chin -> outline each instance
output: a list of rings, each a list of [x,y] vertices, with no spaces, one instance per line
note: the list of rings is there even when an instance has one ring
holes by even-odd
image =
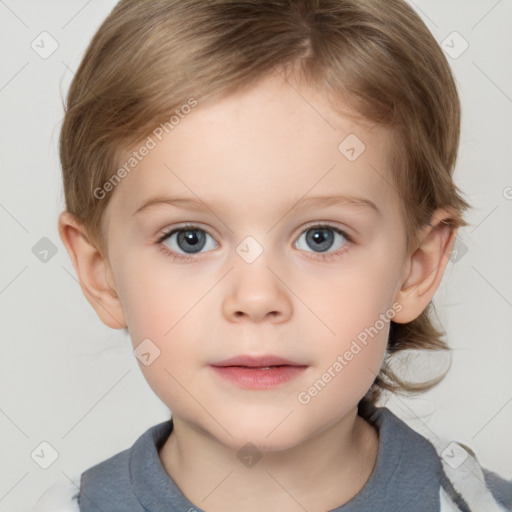
[[[298,430],[291,420],[281,418],[271,422],[267,421],[256,420],[252,422],[234,422],[225,427],[233,437],[222,430],[222,442],[232,449],[237,451],[241,449],[249,443],[257,447],[260,452],[277,452],[287,450],[293,448],[302,442],[308,437],[308,433],[302,429]]]
[[[243,433],[238,433],[232,438],[226,439],[228,447],[236,452],[238,457],[243,452],[254,450],[255,452],[268,453],[277,453],[291,449],[298,445],[303,439],[292,439],[288,436],[275,436],[275,438],[266,437],[268,433],[259,433],[247,432],[247,434]]]

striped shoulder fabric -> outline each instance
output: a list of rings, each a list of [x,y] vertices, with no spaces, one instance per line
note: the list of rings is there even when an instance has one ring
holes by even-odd
[[[473,451],[462,443],[431,437],[429,439],[438,454],[446,478],[443,482],[440,490],[441,512],[449,511],[474,512],[512,512],[512,481],[506,481],[496,474],[481,467]],[[495,486],[488,486],[494,482],[502,486],[500,494]]]

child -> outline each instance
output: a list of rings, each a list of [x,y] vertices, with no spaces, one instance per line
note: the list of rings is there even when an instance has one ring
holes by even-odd
[[[59,229],[87,298],[105,325],[129,332],[138,363],[150,386],[171,411],[173,417],[145,431],[132,447],[88,469],[64,489],[50,489],[35,510],[252,512],[259,511],[486,511],[511,510],[512,483],[481,467],[470,448],[416,432],[385,407],[376,407],[383,390],[397,393],[430,390],[444,375],[424,383],[405,382],[390,367],[396,352],[414,349],[444,350],[448,348],[430,319],[431,300],[440,283],[468,205],[452,180],[459,140],[460,105],[451,70],[439,46],[419,17],[403,0],[121,0],[93,38],[70,89],[60,142],[66,209],[59,218]]]

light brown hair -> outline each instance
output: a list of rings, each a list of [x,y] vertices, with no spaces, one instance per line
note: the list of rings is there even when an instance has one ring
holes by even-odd
[[[119,167],[121,153],[146,137],[161,123],[167,122],[171,113],[195,97],[200,104],[254,84],[274,70],[298,74],[308,83],[323,88],[334,101],[343,101],[367,120],[387,127],[392,135],[389,160],[394,186],[400,197],[409,253],[416,246],[418,230],[430,221],[435,208],[448,207],[454,213],[448,223],[454,227],[466,226],[462,214],[469,206],[454,183],[453,174],[458,149],[461,115],[459,98],[450,67],[440,47],[421,19],[404,0],[121,0],[92,39],[69,90],[60,140],[60,150],[66,207],[83,225],[90,239],[104,255],[108,251],[102,228],[103,213],[113,192],[98,200],[94,192],[108,181]],[[404,382],[389,366],[393,353],[408,349],[450,350],[431,319],[433,306],[431,302],[418,318],[406,324],[391,323],[386,359],[374,383],[359,405],[376,404],[383,388],[395,392],[418,392],[428,390],[442,380],[444,375],[424,383]]]

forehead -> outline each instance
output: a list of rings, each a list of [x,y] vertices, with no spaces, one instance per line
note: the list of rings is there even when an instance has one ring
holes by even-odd
[[[266,78],[253,87],[205,104],[198,97],[198,104],[188,115],[182,115],[179,124],[163,135],[161,129],[150,134],[152,148],[117,187],[108,207],[124,215],[131,215],[147,200],[167,192],[227,206],[231,204],[241,213],[249,213],[259,208],[270,212],[289,201],[312,195],[340,194],[365,196],[382,210],[396,208],[396,195],[388,167],[389,133],[381,127],[362,122],[354,117],[340,112],[352,113],[346,105],[338,104],[336,110],[322,91],[298,84],[275,74]],[[122,156],[126,163],[146,141],[143,141]]]

